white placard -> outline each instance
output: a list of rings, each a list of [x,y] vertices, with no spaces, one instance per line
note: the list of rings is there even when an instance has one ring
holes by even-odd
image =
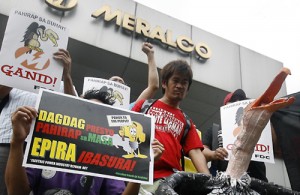
[[[221,117],[222,131],[223,142],[223,146],[228,152],[230,157],[231,153],[231,149],[234,142],[235,141],[240,129],[242,115],[245,107],[254,100],[248,100],[240,101],[225,105],[220,108]],[[270,121],[266,126],[262,133],[260,138],[254,149],[254,152],[251,160],[272,163],[274,163],[274,157],[272,139]]]
[[[44,17],[39,14],[34,13],[17,9],[13,9],[10,13],[0,54],[0,84],[36,93],[42,88],[58,91],[63,71],[63,67],[62,64],[53,58],[53,53],[57,51],[60,48],[66,49],[68,41],[68,31],[66,27],[62,25],[57,21]]]
[[[83,90],[83,94],[87,91],[92,89],[105,91],[109,93],[114,106],[122,108],[127,109],[129,108],[130,96],[130,87],[127,86],[117,82],[99,78],[91,77],[85,77],[84,80]]]

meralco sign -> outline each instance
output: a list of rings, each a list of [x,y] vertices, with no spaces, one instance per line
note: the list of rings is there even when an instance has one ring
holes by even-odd
[[[46,4],[51,7],[58,10],[63,11],[68,11],[76,7],[77,5],[77,0],[45,0]]]
[[[200,43],[194,44],[192,40],[188,37],[184,36],[178,36],[174,42],[173,39],[173,35],[172,31],[168,29],[165,32],[160,26],[156,26],[151,29],[151,25],[146,21],[140,18],[136,18],[130,14],[123,12],[119,10],[112,12],[110,6],[105,5],[92,13],[92,17],[97,18],[104,14],[104,20],[108,22],[113,20],[117,23],[115,24],[123,28],[136,33],[144,36],[151,39],[155,39],[168,46],[179,49],[184,52],[189,53],[193,51],[197,54],[200,59],[206,60],[210,58],[212,53],[210,48],[204,43]]]

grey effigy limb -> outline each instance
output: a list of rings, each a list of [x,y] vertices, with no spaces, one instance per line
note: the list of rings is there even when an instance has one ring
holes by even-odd
[[[263,95],[247,106],[244,111],[243,122],[242,129],[234,143],[230,157],[227,169],[226,170],[226,174],[231,176],[231,178],[238,179],[246,172],[250,162],[255,147],[260,137],[262,132],[269,120],[272,114],[277,110],[293,103],[294,101],[294,97],[278,99],[279,100],[274,100],[274,98],[280,90],[281,86],[285,79],[290,73],[290,69],[284,68],[282,70],[275,78]]]

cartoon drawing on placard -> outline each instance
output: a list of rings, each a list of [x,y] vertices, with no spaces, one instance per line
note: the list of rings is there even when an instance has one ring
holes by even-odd
[[[125,141],[127,141],[128,142],[130,147],[130,151],[128,153],[128,149],[126,155],[123,155],[124,158],[131,158],[135,157],[142,158],[147,158],[147,156],[140,153],[139,146],[141,143],[145,142],[146,138],[146,136],[144,132],[143,131],[143,126],[139,123],[135,121],[132,121],[132,124],[130,125],[120,127],[119,134],[122,138],[123,143]],[[129,138],[127,139],[125,140],[125,138]]]
[[[40,42],[39,40],[43,41],[47,41],[49,39],[54,45],[52,46],[57,47],[58,47],[57,41],[59,38],[58,34],[51,29],[45,29],[47,28],[43,25],[40,25],[36,22],[32,22],[28,27],[23,37],[23,40],[20,42],[24,42],[24,47],[28,48],[26,53],[30,53],[29,54],[34,50],[38,52],[42,52],[44,51],[40,48],[41,46]]]
[[[108,88],[107,86],[103,86],[100,90],[101,91],[105,91],[109,94],[109,98],[110,98],[112,104],[115,104],[116,100],[121,104],[119,105],[123,105],[123,100],[124,98],[121,92],[117,90],[115,90],[112,88]]]
[[[28,27],[25,33],[21,42],[24,42],[24,47],[22,47],[18,48],[15,52],[15,59],[17,59],[26,54],[31,54],[32,58],[28,57],[19,64],[26,68],[32,70],[44,70],[48,68],[50,64],[50,59],[47,59],[45,62],[41,61],[35,61],[35,60],[40,58],[44,54],[43,50],[41,46],[40,40],[45,41],[49,40],[54,44],[53,47],[58,47],[58,45],[57,41],[59,37],[57,33],[50,29],[46,29],[45,25],[40,25],[36,22],[32,22]],[[35,53],[31,51],[33,51],[34,49]]]
[[[243,107],[239,107],[236,112],[235,123],[237,126],[233,131],[233,135],[236,137],[240,132],[242,125],[242,121],[244,110],[244,108]]]

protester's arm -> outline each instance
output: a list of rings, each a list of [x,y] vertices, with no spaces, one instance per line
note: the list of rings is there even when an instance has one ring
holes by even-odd
[[[2,99],[7,95],[8,95],[12,88],[11,87],[3,86],[5,85],[0,85],[0,99]]]
[[[213,127],[212,127],[204,131],[202,141],[204,148],[205,149],[201,152],[203,153],[205,157],[208,162],[210,161],[217,160],[224,160],[228,155],[228,153],[224,148],[220,147],[215,150],[212,150],[212,145],[213,139],[217,139],[217,137],[213,138]]]
[[[139,183],[129,182],[128,182],[126,187],[123,193],[121,194],[124,195],[138,195],[140,187],[140,184]]]
[[[143,99],[148,99],[153,98],[153,97],[158,89],[159,87],[159,78],[156,63],[155,64],[154,52],[152,44],[145,42],[144,44],[143,42],[142,51],[147,55],[148,61],[148,85],[146,89],[142,92],[136,100],[137,101]]]
[[[194,149],[190,150],[188,154],[192,161],[194,166],[195,166],[196,169],[199,173],[210,174],[210,173],[208,169],[206,160],[202,152],[201,153],[201,149],[197,148],[198,149]]]
[[[156,139],[155,138],[152,142],[152,147],[154,155],[154,159],[155,161],[159,159],[164,151],[165,150],[163,144],[162,144]],[[140,185],[139,183],[128,182],[128,183],[123,193],[123,195],[134,195],[139,193]]]
[[[54,59],[58,60],[62,62],[64,68],[63,71],[64,92],[65,94],[74,95],[72,96],[77,96],[77,95],[74,89],[73,84],[72,78],[71,75],[71,70],[72,62],[71,57],[68,51],[63,49],[59,49],[58,51],[53,54]]]
[[[35,109],[27,106],[24,106],[17,109],[12,115],[12,124],[13,132],[10,146],[10,150],[6,168],[5,176],[5,180],[8,192],[8,194],[29,194],[31,189],[30,188],[29,183],[25,169],[22,167],[23,153],[23,148],[24,142],[30,130],[30,126],[33,119],[37,117],[37,113]]]
[[[209,162],[213,160],[214,152],[215,151],[213,151],[208,147],[204,145],[204,148],[202,152],[205,157],[207,162]]]
[[[228,152],[223,148],[220,147],[218,148],[214,151],[210,150],[210,148],[204,145],[204,150],[202,152],[208,162],[214,160],[223,160],[228,156]]]

